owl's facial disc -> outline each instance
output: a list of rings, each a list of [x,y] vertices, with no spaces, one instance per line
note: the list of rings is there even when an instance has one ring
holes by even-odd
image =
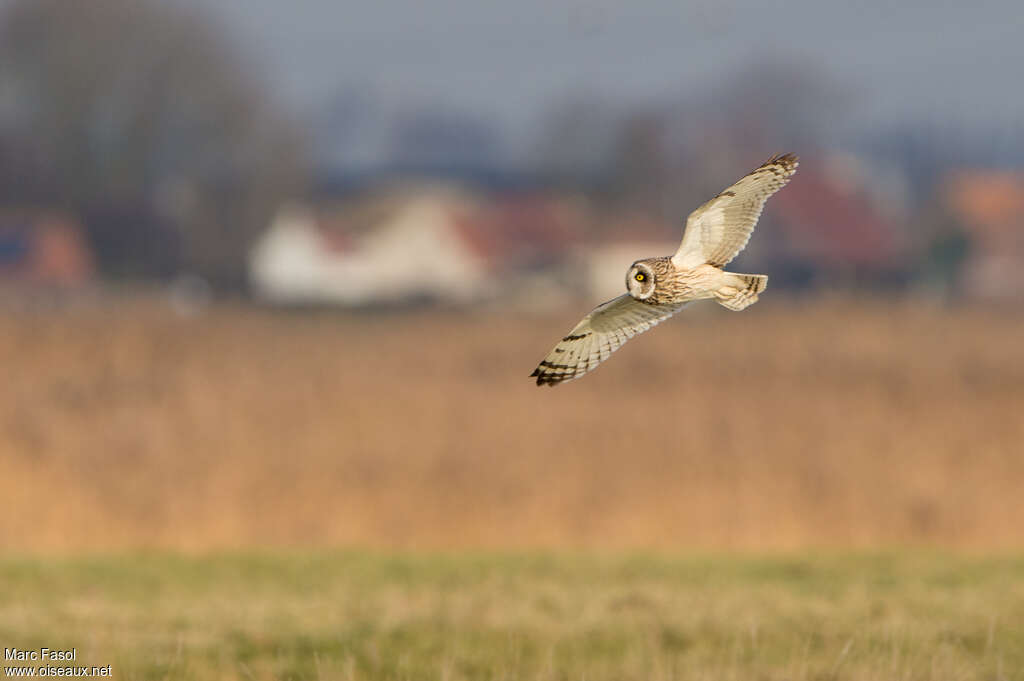
[[[655,287],[655,277],[653,272],[645,263],[635,263],[628,272],[626,281],[628,293],[634,298],[638,300],[645,300],[653,295]]]

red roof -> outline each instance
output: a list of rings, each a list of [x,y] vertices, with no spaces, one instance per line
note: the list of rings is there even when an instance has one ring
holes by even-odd
[[[770,211],[778,217],[779,226],[787,241],[787,251],[811,260],[836,264],[879,265],[889,264],[905,250],[903,235],[874,208],[865,191],[859,187],[847,185],[814,171],[813,165],[803,162],[801,171],[788,186],[770,201]]]
[[[498,200],[472,211],[453,211],[453,223],[460,237],[473,253],[495,266],[511,265],[526,266],[561,258],[574,246],[581,241],[586,225],[583,213],[565,202],[541,197],[527,197]]]
[[[70,286],[79,285],[91,278],[94,272],[94,262],[79,225],[72,220],[57,214],[9,214],[0,216],[0,276],[32,284],[59,286]]]

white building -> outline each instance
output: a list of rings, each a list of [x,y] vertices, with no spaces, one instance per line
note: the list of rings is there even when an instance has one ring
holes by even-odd
[[[364,200],[362,205],[320,214],[307,207],[293,205],[283,208],[250,254],[251,279],[256,295],[271,302],[286,304],[334,303],[346,305],[393,304],[426,298],[467,302],[491,295],[493,286],[486,261],[467,237],[464,222],[475,207],[472,201],[455,193],[425,192],[416,194]]]

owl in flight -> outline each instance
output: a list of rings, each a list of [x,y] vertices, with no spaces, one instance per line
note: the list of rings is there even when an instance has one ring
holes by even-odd
[[[554,385],[577,378],[594,369],[629,339],[668,318],[691,301],[712,298],[730,310],[739,311],[756,302],[767,284],[767,276],[727,272],[722,270],[746,245],[768,198],[784,186],[797,169],[798,159],[793,153],[773,157],[689,215],[680,247],[675,255],[637,260],[628,270],[626,278],[627,293],[598,306],[560,341],[533,372],[537,385]]]

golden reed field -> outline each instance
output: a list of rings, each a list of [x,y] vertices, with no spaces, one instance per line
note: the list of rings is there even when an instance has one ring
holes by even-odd
[[[0,355],[5,359],[0,404],[0,548],[28,552],[150,548],[196,550],[261,546],[354,546],[403,549],[544,548],[761,550],[916,545],[988,550],[1020,548],[1024,518],[1024,318],[1020,311],[933,308],[910,302],[861,302],[849,299],[781,302],[775,297],[739,315],[701,304],[628,344],[594,374],[555,389],[535,387],[527,374],[588,307],[586,303],[542,315],[441,312],[379,315],[281,312],[238,306],[216,306],[197,316],[179,317],[161,303],[136,301],[60,311],[0,313]]]

